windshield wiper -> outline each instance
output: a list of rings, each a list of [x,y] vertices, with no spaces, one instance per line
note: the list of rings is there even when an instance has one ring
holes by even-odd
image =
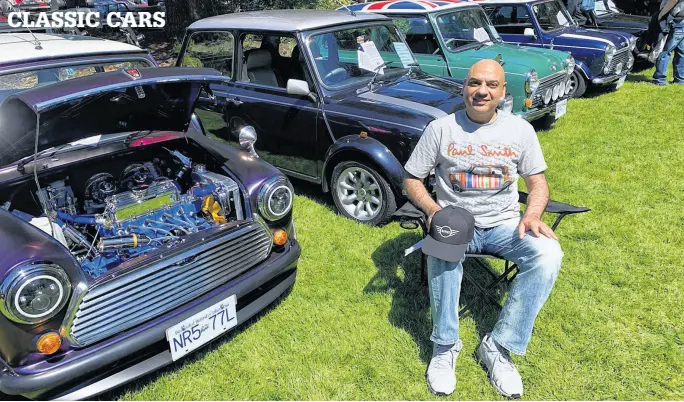
[[[488,41],[480,42],[475,48],[475,50],[479,50],[483,47],[488,43],[493,43],[493,41],[489,40]]]
[[[134,132],[129,134],[125,137],[124,142],[127,146],[134,140],[141,137],[148,135],[153,131],[151,130],[142,130],[140,131]]]
[[[387,61],[377,66],[374,70],[374,75],[370,81],[368,85],[368,90],[372,90],[372,86],[379,73],[381,69],[388,65],[393,63],[395,61]]]
[[[409,76],[413,71],[413,67],[419,67],[419,64],[416,62],[412,62],[406,65],[406,66],[408,69],[407,74],[406,72],[405,76]]]
[[[53,147],[40,151],[34,156],[33,154],[21,159],[17,164],[17,170],[23,173],[25,169],[25,165],[34,160],[40,158],[44,155],[49,153],[53,155],[60,150],[74,146],[70,143],[66,143],[68,144],[63,144],[59,146]]]

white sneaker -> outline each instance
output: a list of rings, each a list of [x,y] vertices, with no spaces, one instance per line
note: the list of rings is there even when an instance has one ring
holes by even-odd
[[[455,363],[463,344],[460,341],[453,345],[442,345],[434,344],[432,356],[426,374],[426,379],[429,391],[436,395],[451,395],[455,390],[456,384],[455,367]]]
[[[489,375],[490,381],[493,386],[499,393],[508,398],[520,398],[523,393],[523,389],[522,380],[507,350],[500,346],[487,334],[483,339],[476,352],[477,357],[479,361],[484,367]]]

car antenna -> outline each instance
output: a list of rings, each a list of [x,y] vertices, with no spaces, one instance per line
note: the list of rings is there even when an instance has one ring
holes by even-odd
[[[350,9],[345,5],[343,7],[349,12],[351,16],[356,16],[356,14]]]
[[[28,26],[24,27],[27,29],[32,36],[34,40],[33,42],[29,42],[35,45],[35,50],[41,50],[43,49],[41,45],[40,41],[31,30]],[[15,12],[20,12],[16,4],[12,5],[8,0],[5,0],[8,2]]]

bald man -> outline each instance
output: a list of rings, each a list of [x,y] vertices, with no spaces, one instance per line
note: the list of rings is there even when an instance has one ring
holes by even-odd
[[[434,121],[426,128],[406,165],[405,189],[412,200],[431,218],[440,209],[447,206],[456,206],[468,210],[475,218],[475,234],[466,252],[498,255],[519,265],[520,271],[513,283],[504,306],[491,333],[485,336],[475,353],[487,371],[492,385],[506,398],[520,397],[523,392],[522,380],[509,353],[524,355],[531,336],[534,320],[548,297],[560,268],[563,255],[555,233],[540,219],[550,196],[544,173],[547,167],[535,132],[531,125],[519,117],[498,111],[497,107],[505,95],[506,85],[503,67],[493,60],[482,60],[472,66],[465,81],[464,93],[465,109]],[[458,304],[462,275],[462,262],[454,263],[428,256],[428,274],[433,328],[432,332],[433,352],[426,374],[428,388],[437,395],[450,395],[456,388],[455,362],[462,345],[459,336]],[[528,204],[525,214],[521,216],[518,200],[517,182],[519,175],[523,178],[529,191]],[[434,168],[436,179],[436,203],[423,185],[425,179]]]

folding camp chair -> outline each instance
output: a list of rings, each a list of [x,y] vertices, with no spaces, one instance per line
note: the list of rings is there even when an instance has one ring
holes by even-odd
[[[459,311],[459,316],[463,316],[479,301],[483,299],[500,309],[504,306],[492,295],[492,291],[502,282],[511,283],[520,271],[518,265],[499,256],[487,254],[466,254],[466,258],[472,259],[478,267],[483,268],[491,279],[488,285],[484,286],[480,285],[471,274],[464,269],[463,274],[464,279],[476,290],[476,297]],[[423,239],[428,232],[426,215],[411,202],[408,202],[393,214],[393,217],[398,218],[402,227],[409,230],[420,229]],[[573,214],[588,212],[591,209],[584,207],[578,207],[556,201],[550,200],[545,209],[546,213],[558,214],[551,228],[555,231],[564,217]],[[504,271],[500,274],[493,270],[483,259],[504,260]],[[421,284],[427,284],[427,257],[421,254]],[[527,206],[528,194],[524,192],[519,192],[519,202]]]

